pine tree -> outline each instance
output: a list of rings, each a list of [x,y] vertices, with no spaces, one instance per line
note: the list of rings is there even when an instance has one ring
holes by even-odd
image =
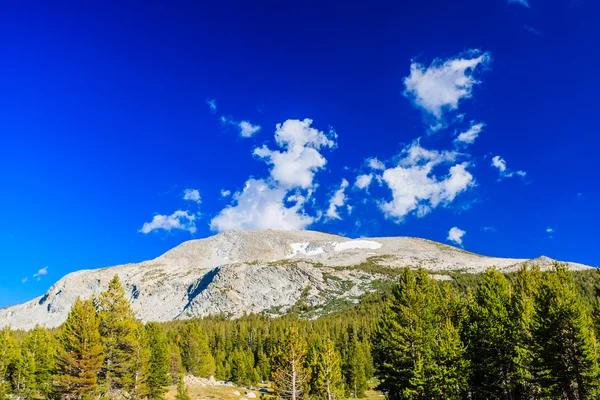
[[[146,332],[149,343],[150,354],[149,365],[149,373],[147,385],[148,387],[148,394],[150,399],[163,399],[168,387],[171,382],[169,359],[169,350],[167,337],[163,327],[156,323],[151,323],[146,324]]]
[[[365,351],[365,346],[355,338],[350,344],[345,358],[344,367],[344,373],[346,393],[349,397],[358,398],[364,397],[368,381],[367,372],[368,358]]]
[[[32,353],[26,350],[23,350],[19,352],[13,364],[11,365],[9,374],[12,386],[12,390],[17,397],[21,399],[30,399],[36,394],[35,367],[35,361]]]
[[[182,335],[181,342],[181,355],[183,364],[187,372],[196,376],[205,377],[213,376],[215,373],[215,361],[210,351],[207,338],[197,322],[193,321],[187,325]]]
[[[535,300],[536,314],[535,319],[534,340],[536,351],[538,355],[536,376],[545,393],[550,397],[581,400],[586,399],[597,399],[600,395],[600,371],[598,363],[598,345],[590,315],[590,308],[584,304],[574,284],[572,275],[565,266],[556,264],[554,271],[545,273]]]
[[[8,397],[11,392],[10,375],[11,366],[15,363],[18,358],[19,354],[18,346],[10,329],[7,327],[0,330],[0,400]]]
[[[36,392],[46,398],[52,392],[52,373],[55,368],[56,354],[56,345],[55,340],[48,330],[37,325],[34,329],[28,332],[23,342],[22,346],[23,350],[29,352],[34,362],[34,375]]]
[[[533,335],[535,312],[534,298],[538,290],[541,279],[541,273],[538,267],[531,268],[526,264],[514,275],[513,286],[513,295],[511,300],[510,317],[513,322],[515,327],[514,344],[515,353],[513,357],[515,372],[513,379],[513,398],[518,399],[532,399],[539,395],[541,389],[534,380],[534,364],[536,356],[533,344]]]
[[[307,353],[306,344],[299,335],[297,328],[292,326],[286,330],[283,341],[276,347],[271,368],[272,372],[272,379],[275,390],[280,397],[293,400],[298,400],[302,398],[304,391],[304,386],[307,382],[309,375],[305,368],[306,354]]]
[[[457,308],[454,296],[446,287],[442,295],[439,285],[422,270],[414,272],[407,268],[403,270],[398,284],[393,290],[391,300],[377,327],[374,338],[373,354],[381,389],[392,399],[414,399],[418,398],[439,399],[447,399],[460,398],[466,387],[465,378],[467,365],[464,359],[465,349],[453,320],[460,319],[454,314]]]
[[[110,394],[119,391],[131,391],[134,380],[133,354],[140,345],[136,337],[137,323],[130,304],[125,297],[124,289],[117,274],[109,283],[108,290],[102,293],[98,299],[100,323],[100,332],[104,349],[105,358],[100,377],[103,384],[103,392]]]
[[[472,370],[470,385],[473,399],[511,399],[516,397],[517,389],[517,383],[522,379],[519,375],[517,343],[521,334],[519,321],[515,321],[511,312],[512,296],[512,290],[508,279],[494,268],[486,271],[475,292],[469,311],[469,321],[466,327],[466,333]]]
[[[175,400],[191,400],[189,393],[188,388],[184,381],[183,375],[180,375],[177,385],[177,394],[176,392]]]
[[[132,367],[133,369],[132,382],[129,394],[131,399],[145,399],[149,397],[149,390],[148,383],[151,365],[150,364],[150,348],[148,336],[145,327],[139,322],[135,332],[136,338],[139,345],[135,347],[134,353],[132,355]]]
[[[317,395],[326,400],[333,400],[342,399],[344,396],[343,383],[341,371],[341,358],[334,345],[333,341],[327,337],[320,349],[316,366],[316,391]]]
[[[59,345],[57,360],[57,374],[54,378],[56,392],[62,398],[68,400],[95,398],[98,392],[98,384],[97,377],[104,359],[99,330],[99,319],[92,300],[81,301],[77,298],[58,337]]]
[[[169,362],[169,373],[171,377],[171,384],[178,384],[179,376],[184,373],[184,368],[182,362],[180,349],[178,344],[173,340],[169,340],[168,344],[168,348],[169,356],[168,354]]]

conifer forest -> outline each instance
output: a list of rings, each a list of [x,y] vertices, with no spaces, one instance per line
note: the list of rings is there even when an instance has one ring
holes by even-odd
[[[436,281],[424,269],[395,271],[392,283],[382,284],[381,290],[365,295],[357,306],[311,320],[299,318],[300,304],[281,317],[273,318],[263,315],[250,315],[233,320],[223,316],[158,323],[137,321],[117,275],[110,283],[108,289],[96,298],[77,300],[63,326],[51,330],[39,326],[27,332],[6,328],[0,331],[0,399],[163,399],[169,387],[176,387],[178,400],[191,399],[183,377],[190,375],[232,382],[238,386],[253,388],[266,383],[269,389],[260,395],[267,398],[332,400],[350,398],[364,398],[368,389],[375,389],[388,399],[556,399],[579,400],[600,398],[600,305],[597,300],[600,278],[596,270],[573,272],[557,263],[552,270],[543,272],[535,267],[525,267],[516,273],[502,274],[493,268],[482,274],[454,274],[451,281]]]

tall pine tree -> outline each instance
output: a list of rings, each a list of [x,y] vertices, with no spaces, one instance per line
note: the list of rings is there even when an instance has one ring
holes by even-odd
[[[374,338],[373,354],[381,389],[392,399],[452,399],[461,397],[466,388],[465,377],[467,373],[464,358],[465,350],[454,322],[455,301],[450,293],[446,290],[443,296],[437,283],[423,270],[412,271],[406,267],[402,273],[398,284],[393,290],[391,300],[377,327]]]
[[[579,400],[600,398],[600,371],[598,363],[598,345],[591,318],[590,307],[583,302],[574,284],[572,274],[565,266],[556,264],[554,271],[545,273],[536,296],[535,305],[536,309],[535,328],[533,334],[535,349],[538,356],[537,363],[536,376],[545,394],[553,398],[561,398]]]
[[[148,387],[148,395],[149,399],[163,399],[168,387],[171,382],[169,358],[169,352],[168,339],[163,327],[159,324],[150,322],[146,326],[146,335],[148,339],[148,346],[150,351],[149,366],[149,373],[147,385]]]
[[[136,335],[137,323],[130,304],[127,300],[119,277],[115,275],[113,279],[109,282],[108,289],[99,296],[98,301],[100,324],[99,330],[101,335],[105,358],[100,377],[101,379],[103,392],[110,396],[114,393],[120,391],[130,392],[133,388],[135,371],[134,360],[133,356],[140,344]]]
[[[298,400],[302,398],[304,393],[304,388],[309,378],[309,374],[305,367],[306,357],[307,352],[306,343],[299,335],[296,327],[292,326],[287,329],[284,335],[282,342],[276,347],[271,368],[274,387],[279,397],[294,400]]]
[[[328,400],[336,400],[344,398],[343,382],[341,372],[341,358],[339,353],[335,348],[333,341],[328,337],[320,347],[315,369],[316,381],[316,394],[321,398]]]
[[[86,400],[96,398],[98,393],[98,382],[97,378],[102,366],[104,358],[99,331],[99,319],[92,300],[81,301],[77,298],[58,337],[59,346],[57,360],[57,375],[54,376],[55,390],[60,397],[66,400]]]
[[[215,361],[210,351],[208,343],[208,339],[202,330],[200,326],[195,320],[187,324],[181,336],[181,356],[183,364],[188,373],[201,377],[208,377],[215,375]]]

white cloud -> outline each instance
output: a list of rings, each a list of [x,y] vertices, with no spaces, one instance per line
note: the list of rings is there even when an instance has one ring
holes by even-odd
[[[466,146],[474,143],[478,136],[486,125],[483,123],[477,123],[471,122],[470,128],[466,131],[459,134],[454,140],[454,144]]]
[[[527,173],[521,170],[513,171],[507,168],[506,161],[501,157],[497,155],[492,158],[491,165],[499,170],[500,179],[513,177],[514,176],[520,176],[521,178],[525,178]]]
[[[252,124],[248,121],[241,121],[239,124],[240,132],[241,136],[247,138],[252,136],[262,128],[258,125],[254,125]]]
[[[40,280],[42,276],[43,276],[47,275],[48,271],[48,267],[47,266],[45,267],[40,269],[35,273],[33,275],[34,278],[37,278],[37,280]]]
[[[275,139],[280,150],[273,150],[265,146],[254,149],[253,154],[258,158],[265,160],[271,167],[269,177],[262,179],[248,178],[243,191],[233,194],[231,204],[223,209],[212,220],[210,226],[213,231],[222,231],[232,229],[272,229],[291,230],[304,229],[322,216],[319,210],[315,216],[306,213],[305,207],[318,185],[314,183],[314,174],[324,167],[326,160],[318,150],[325,148],[335,148],[337,135],[332,129],[328,135],[312,127],[312,119],[303,120],[288,120],[276,126]]]
[[[230,116],[224,116],[224,115],[220,117],[221,122],[225,125],[230,125],[236,127],[239,131],[240,136],[244,138],[249,138],[253,136],[257,132],[261,129],[261,125],[254,125],[248,121],[244,120],[240,122],[235,120]]]
[[[383,180],[392,191],[392,201],[380,203],[380,207],[387,218],[394,218],[400,221],[408,214],[413,213],[422,218],[439,205],[446,205],[452,202],[459,194],[475,184],[472,174],[467,171],[468,162],[458,163],[450,167],[447,175],[439,180],[433,173],[434,167],[440,167],[444,164],[455,162],[459,154],[455,152],[428,150],[421,147],[419,143],[416,141],[403,150],[401,158],[396,167],[385,170],[383,174]]]
[[[222,189],[220,193],[222,197],[227,197],[231,195],[231,191],[229,190]]]
[[[333,195],[330,199],[329,203],[329,207],[326,213],[326,216],[331,219],[341,219],[336,208],[344,206],[347,199],[345,193],[345,189],[348,187],[349,183],[346,179],[343,179],[339,188]]]
[[[371,158],[367,160],[369,168],[376,170],[384,170],[386,169],[385,164],[376,158]]]
[[[210,228],[214,231],[224,231],[233,229],[250,230],[276,229],[285,230],[291,230],[304,229],[316,219],[305,214],[302,207],[306,199],[302,196],[290,196],[286,199],[287,189],[276,185],[269,185],[266,181],[259,179],[249,179],[246,183],[244,190],[233,195],[234,205],[227,206],[211,221]],[[286,206],[285,202],[291,202],[291,206]]]
[[[472,97],[472,88],[481,82],[473,77],[474,70],[479,66],[486,67],[491,61],[491,56],[489,52],[483,53],[478,50],[471,50],[456,57],[445,60],[435,59],[428,68],[417,62],[412,62],[410,75],[404,79],[405,90],[404,95],[412,100],[414,104],[436,119],[441,120],[445,111],[457,109],[461,100]],[[437,130],[442,127],[437,122],[431,129]]]
[[[467,232],[457,227],[452,227],[449,231],[447,239],[448,240],[462,246],[463,241],[462,239],[463,237],[466,233]]]
[[[209,107],[210,111],[214,113],[215,111],[216,113],[217,109],[216,99],[210,99],[206,101],[206,102]]]
[[[508,3],[511,4],[519,4],[528,8],[530,8],[530,6],[527,0],[508,0]]]
[[[488,231],[495,232],[495,227],[493,226],[484,226],[481,228],[483,231],[490,232]]]
[[[255,149],[253,154],[272,165],[271,177],[284,187],[290,188],[295,187],[307,189],[312,187],[315,172],[323,168],[327,161],[318,150],[324,147],[329,148],[334,147],[336,143],[330,136],[336,137],[334,132],[328,136],[323,132],[311,127],[312,122],[311,118],[302,120],[288,120],[276,126],[275,138],[277,143],[284,151],[272,150],[265,146]]]
[[[550,227],[547,227],[546,230],[547,233],[553,233],[554,231],[554,229]]]
[[[28,281],[28,277],[23,277],[25,278],[22,278],[21,282],[24,283],[26,283]]]
[[[174,229],[181,230],[185,230],[191,233],[195,233],[196,231],[195,222],[196,216],[185,211],[179,210],[168,216],[166,215],[155,215],[151,222],[145,222],[139,232],[146,234],[156,230],[163,230],[170,231]]]
[[[357,176],[354,186],[358,188],[359,189],[368,189],[371,183],[373,178],[373,174],[363,174],[365,175],[361,175]]]
[[[199,204],[201,203],[201,197],[199,191],[195,189],[185,189],[183,199],[186,200],[195,202]]]

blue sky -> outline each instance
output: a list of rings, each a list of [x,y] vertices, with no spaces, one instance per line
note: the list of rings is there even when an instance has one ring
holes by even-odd
[[[194,2],[138,4],[122,2],[83,6],[80,2],[4,6],[1,17],[0,145],[0,269],[0,307],[32,299],[70,271],[152,259],[185,240],[205,237],[223,229],[306,228],[358,236],[413,235],[460,246],[481,254],[517,257],[549,256],[598,266],[598,144],[598,80],[596,47],[600,40],[597,2],[589,0],[521,0],[338,3],[242,2],[206,5]]]

